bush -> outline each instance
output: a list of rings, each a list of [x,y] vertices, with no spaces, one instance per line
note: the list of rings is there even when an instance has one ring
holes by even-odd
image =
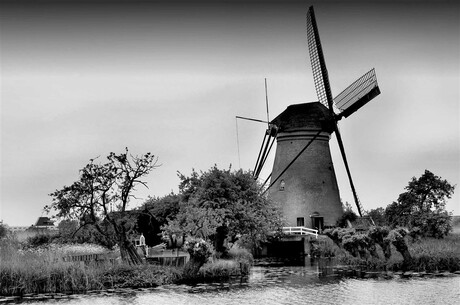
[[[348,221],[351,222],[352,222],[356,221],[357,217],[357,216],[351,209],[347,209],[343,214],[337,221],[337,226],[343,228],[349,227],[348,226]]]
[[[197,279],[202,278],[203,281],[207,281],[224,280],[229,278],[233,276],[243,276],[249,274],[250,266],[248,262],[239,261],[231,260],[218,259],[213,262],[209,262],[202,266],[198,274]]]
[[[189,238],[184,244],[184,246],[185,250],[189,253],[191,258],[197,260],[205,262],[212,254],[213,252],[213,248],[211,244],[203,239],[195,238]]]
[[[311,241],[311,248],[310,253],[311,257],[315,257],[317,258],[322,257],[326,257],[328,258],[333,257],[337,257],[343,254],[344,250],[342,249],[335,243],[329,238],[326,239],[316,240]]]
[[[252,254],[246,249],[242,248],[238,248],[234,247],[235,248],[230,249],[228,253],[228,255],[229,259],[234,260],[238,262],[242,262],[247,263],[250,265],[252,265],[254,260]]]
[[[39,234],[27,238],[27,242],[28,246],[33,247],[38,247],[49,244],[57,237],[50,234],[43,233],[39,233]]]

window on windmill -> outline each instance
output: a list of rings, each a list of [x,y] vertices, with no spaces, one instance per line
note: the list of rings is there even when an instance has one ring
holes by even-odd
[[[298,217],[297,220],[297,226],[300,227],[304,227],[305,225],[304,221],[304,217]]]
[[[279,188],[280,191],[284,191],[285,187],[285,181],[283,180],[281,180]]]

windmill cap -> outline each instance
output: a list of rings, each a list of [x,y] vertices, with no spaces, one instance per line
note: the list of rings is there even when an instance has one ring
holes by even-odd
[[[279,131],[289,131],[310,129],[317,130],[323,130],[327,132],[332,133],[334,129],[334,121],[327,107],[319,102],[312,102],[308,103],[296,104],[288,106],[285,110],[269,123],[276,125],[279,129]]]

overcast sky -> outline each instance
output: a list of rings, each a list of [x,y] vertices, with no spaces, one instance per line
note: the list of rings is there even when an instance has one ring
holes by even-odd
[[[0,219],[10,225],[31,225],[42,213],[43,207],[51,202],[48,194],[76,180],[80,169],[96,156],[104,157],[112,151],[119,153],[127,146],[133,154],[154,153],[162,165],[147,177],[149,189],[139,188],[137,206],[149,196],[162,196],[178,189],[177,170],[187,175],[193,169],[205,171],[215,164],[220,168],[253,169],[266,125],[238,120],[239,155],[235,115],[266,119],[264,77],[267,79],[271,119],[291,104],[317,100],[308,55],[306,35],[306,12],[310,4],[314,6],[332,89],[334,96],[374,66],[382,94],[348,118],[339,122],[356,189],[365,209],[385,207],[396,199],[413,176],[419,177],[427,169],[454,184],[459,184],[460,160],[459,90],[460,86],[460,39],[459,6],[453,2],[428,1],[317,1],[239,2],[180,2],[92,1],[86,4],[61,1],[66,4],[38,1],[3,1],[0,8],[1,101],[1,190]],[[342,200],[352,203],[352,196],[335,138],[330,142]],[[459,189],[446,207],[455,214],[460,214]],[[271,169],[270,159],[261,177],[267,177]]]

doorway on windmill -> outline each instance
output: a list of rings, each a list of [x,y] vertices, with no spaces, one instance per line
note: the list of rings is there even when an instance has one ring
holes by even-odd
[[[310,217],[311,217],[312,224],[312,228],[315,229],[319,230],[320,232],[323,230],[324,224],[324,219],[318,212],[314,212]]]
[[[304,217],[298,217],[297,220],[297,226],[300,227],[304,227],[305,225]]]

